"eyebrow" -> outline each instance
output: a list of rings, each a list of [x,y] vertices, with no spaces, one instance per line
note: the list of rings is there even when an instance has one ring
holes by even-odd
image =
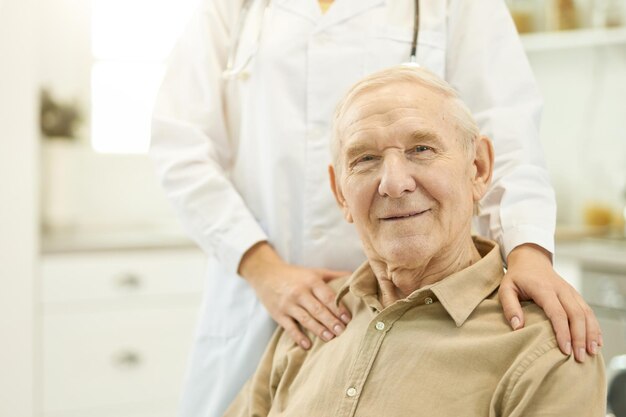
[[[440,147],[444,146],[441,136],[431,130],[416,130],[411,135],[407,142],[411,144],[417,144],[417,143],[438,145]],[[351,161],[354,158],[371,150],[373,141],[366,138],[361,139],[357,139],[356,143],[354,143],[346,148],[344,154],[347,161]]]
[[[443,145],[442,138],[438,134],[430,130],[419,130],[413,132],[411,136],[412,142],[419,142],[434,143],[438,145]]]

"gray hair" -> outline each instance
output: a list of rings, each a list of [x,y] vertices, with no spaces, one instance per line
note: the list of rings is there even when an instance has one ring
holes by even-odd
[[[450,104],[448,108],[451,117],[460,133],[461,144],[469,152],[473,147],[474,141],[480,134],[479,129],[469,109],[460,98],[458,94],[448,83],[424,68],[404,64],[385,69],[374,73],[361,80],[351,87],[336,107],[334,115],[331,139],[331,154],[334,167],[338,167],[339,158],[343,128],[343,118],[346,112],[357,98],[366,93],[379,87],[398,82],[414,82],[433,90],[447,98]]]

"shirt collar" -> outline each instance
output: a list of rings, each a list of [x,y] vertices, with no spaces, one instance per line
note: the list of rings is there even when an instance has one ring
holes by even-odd
[[[477,306],[497,289],[504,273],[503,265],[498,246],[495,242],[478,237],[473,237],[474,243],[482,258],[474,264],[445,278],[438,282],[417,290],[407,297],[410,303],[418,304],[423,303],[426,293],[432,293],[441,304],[458,327],[462,326]],[[348,292],[361,299],[369,306],[380,311],[382,306],[378,299],[379,289],[378,283],[367,261],[357,269],[339,291],[336,298],[337,305]]]

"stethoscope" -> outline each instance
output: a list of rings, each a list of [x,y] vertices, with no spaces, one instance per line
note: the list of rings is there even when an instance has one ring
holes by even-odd
[[[246,79],[250,76],[247,68],[250,63],[258,52],[261,40],[262,30],[270,12],[270,6],[271,0],[263,0],[265,3],[261,21],[257,33],[252,53],[241,63],[235,68],[235,61],[247,16],[254,0],[244,0],[243,4],[234,28],[235,37],[233,38],[228,57],[226,69],[222,72],[222,77],[227,80],[238,79]],[[409,60],[403,65],[414,66],[420,66],[417,62],[417,47],[419,27],[419,10],[420,4],[419,0],[415,0],[415,7],[412,42]]]

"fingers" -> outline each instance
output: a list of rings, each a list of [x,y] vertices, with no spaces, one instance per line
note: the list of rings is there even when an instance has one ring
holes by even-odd
[[[336,297],[336,293],[326,284],[320,284],[313,287],[313,294],[327,309],[331,311],[334,316],[339,319],[345,324],[349,323],[351,316],[349,310],[341,303],[337,306],[335,302]]]
[[[540,297],[539,296],[534,299],[535,303],[541,307],[550,321],[555,332],[558,345],[560,349],[564,354],[569,355],[572,353],[572,336],[570,332],[570,326],[568,320],[568,315],[561,301],[555,292],[549,292]],[[577,360],[576,352],[574,347],[575,356]],[[580,324],[579,321],[575,326]],[[580,339],[576,342],[580,343]],[[577,333],[579,336],[580,332]]]
[[[287,316],[283,316],[279,321],[278,319],[278,324],[285,329],[285,332],[289,335],[292,340],[305,350],[308,350],[311,346],[311,342],[309,338],[302,332],[300,328],[297,324],[291,317]]]
[[[322,340],[327,342],[333,339],[336,335],[332,332],[325,326],[315,319],[308,311],[301,307],[296,307],[292,312],[293,318],[304,328],[308,330],[314,334]]]
[[[575,296],[585,315],[586,335],[586,345],[587,353],[591,355],[596,355],[599,351],[599,349],[602,345],[602,337],[600,325],[592,309],[582,298],[576,291]]]
[[[585,312],[575,294],[573,291],[567,291],[565,292],[559,293],[558,297],[569,322],[569,330],[571,335],[572,347],[575,358],[578,362],[585,362],[587,351],[587,320]],[[594,342],[596,339],[597,335],[594,335]],[[589,340],[589,344],[591,345],[591,340]]]
[[[297,299],[297,303],[290,308],[288,314],[303,327],[316,335],[324,341],[329,341],[343,333],[346,324],[350,321],[351,317],[349,312],[344,305],[336,306],[335,301],[336,294],[325,282],[320,282],[312,286],[311,290],[300,293]]]
[[[315,271],[323,277],[321,278],[325,281],[323,282],[328,282],[338,278],[344,277],[352,274],[352,272],[348,271],[340,271],[325,269],[316,269]]]
[[[328,341],[339,335],[345,330],[345,326],[351,319],[351,315],[344,305],[335,305],[336,294],[326,282],[325,277],[330,280],[340,276],[346,276],[345,272],[325,270],[315,270],[288,266],[261,281],[256,281],[255,291],[271,316],[286,332],[295,342],[305,349],[312,347],[311,341],[307,335],[314,334],[322,340]]]
[[[514,285],[508,285],[503,283],[499,290],[499,298],[502,305],[504,314],[506,318],[513,330],[521,329],[524,325],[524,315],[519,299],[519,294]]]

